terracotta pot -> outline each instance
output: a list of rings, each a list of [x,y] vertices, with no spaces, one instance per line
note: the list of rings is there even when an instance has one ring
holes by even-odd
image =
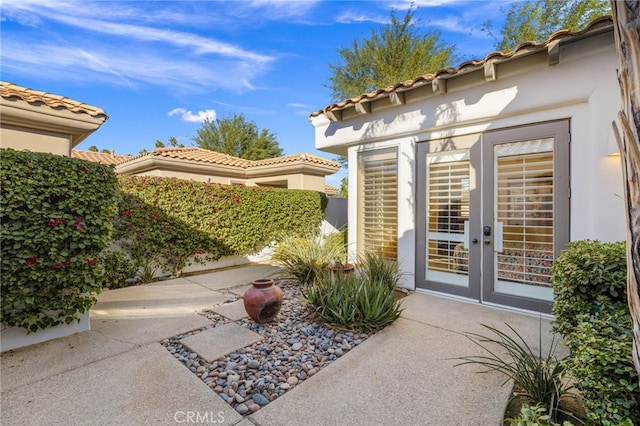
[[[350,274],[354,272],[355,266],[349,263],[345,263],[337,266],[329,266],[329,268],[333,276],[340,275],[346,275]]]
[[[270,279],[259,279],[252,282],[252,287],[244,293],[243,300],[245,309],[251,319],[258,323],[265,323],[274,319],[277,315],[282,305],[283,297],[283,292],[279,287],[274,284],[274,280]]]

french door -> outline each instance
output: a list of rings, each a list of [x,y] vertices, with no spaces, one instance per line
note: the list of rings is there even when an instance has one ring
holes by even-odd
[[[553,298],[551,279],[551,267],[554,259],[569,239],[569,121],[554,122],[418,143],[417,250],[416,279],[417,287],[486,302],[549,313]]]

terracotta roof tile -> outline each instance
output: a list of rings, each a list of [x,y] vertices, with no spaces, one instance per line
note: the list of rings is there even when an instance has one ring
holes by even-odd
[[[504,60],[533,51],[538,51],[546,48],[551,44],[565,38],[575,38],[595,29],[602,28],[606,28],[612,26],[612,17],[608,15],[596,19],[590,23],[582,30],[575,32],[567,30],[561,30],[554,33],[545,41],[540,43],[532,41],[528,41],[520,44],[513,51],[504,53],[500,51],[493,52],[489,54],[482,60],[472,60],[464,62],[457,67],[444,69],[439,70],[432,74],[424,74],[413,79],[371,92],[330,105],[318,111],[311,113],[309,118],[316,117],[332,110],[342,109],[366,100],[371,100],[387,96],[396,91],[402,91],[411,89],[425,84],[429,84],[436,78],[445,75],[453,75],[475,70],[484,66],[485,63],[492,60]]]
[[[127,161],[133,157],[129,155],[116,155],[113,153],[106,153],[96,152],[90,151],[78,150],[73,149],[71,153],[71,157],[84,160],[93,162],[98,163],[110,165],[116,165],[121,163]]]
[[[338,192],[338,188],[334,186],[327,184],[324,185],[325,189],[325,193],[328,195],[336,195]]]
[[[94,106],[89,105],[70,99],[66,97],[41,91],[38,91],[23,87],[8,82],[0,81],[0,97],[7,99],[18,98],[30,104],[43,104],[51,108],[58,109],[65,109],[71,112],[87,114],[92,117],[108,119],[108,117],[104,110]]]
[[[155,148],[152,152],[143,154],[135,157],[131,157],[128,161],[145,156],[156,156],[180,159],[241,168],[245,169],[276,164],[281,164],[299,162],[305,162],[312,163],[324,166],[333,167],[337,170],[340,168],[340,164],[336,162],[313,155],[304,153],[260,160],[248,160],[197,147],[185,147],[181,148]]]

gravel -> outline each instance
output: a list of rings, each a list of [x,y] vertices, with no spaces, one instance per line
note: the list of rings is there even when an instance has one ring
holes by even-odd
[[[249,317],[235,322],[265,337],[263,340],[208,363],[182,346],[180,342],[183,338],[229,322],[230,320],[212,311],[206,311],[202,314],[212,321],[212,325],[186,334],[163,340],[162,345],[241,415],[248,415],[280,397],[367,339],[371,334],[340,331],[328,327],[320,322],[315,315],[313,307],[301,300],[300,285],[292,282],[282,281],[277,283],[284,292],[283,304],[280,312],[274,321],[264,324],[255,323]]]

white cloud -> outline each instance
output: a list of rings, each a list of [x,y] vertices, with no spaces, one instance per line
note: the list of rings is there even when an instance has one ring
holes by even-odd
[[[183,121],[196,123],[200,123],[206,120],[210,120],[212,121],[216,119],[216,111],[212,109],[203,110],[195,113],[191,111],[184,108],[175,108],[168,113],[169,118],[170,117],[175,115],[179,115]]]
[[[51,78],[80,79],[85,80],[89,78],[132,87],[141,83],[189,91],[225,89],[237,92],[254,89],[253,81],[268,70],[276,58],[224,41],[183,29],[168,29],[165,20],[149,22],[146,12],[134,2],[115,8],[96,2],[87,7],[86,3],[24,0],[4,0],[1,18],[17,21],[25,25],[41,27],[40,31],[17,35],[3,32],[2,49],[0,53],[3,68],[15,70],[30,76],[40,76],[43,68],[47,68],[47,76]],[[48,35],[47,21],[62,24],[81,30],[68,31],[69,36]],[[141,20],[138,16],[146,16],[143,26],[138,24]],[[175,15],[174,21],[183,19],[182,15]],[[167,10],[165,16],[174,12]],[[127,54],[123,55],[125,45]]]
[[[388,21],[388,15],[373,15],[368,13],[349,11],[345,11],[339,15],[335,18],[336,22],[344,24],[370,22],[378,24],[386,24]]]

